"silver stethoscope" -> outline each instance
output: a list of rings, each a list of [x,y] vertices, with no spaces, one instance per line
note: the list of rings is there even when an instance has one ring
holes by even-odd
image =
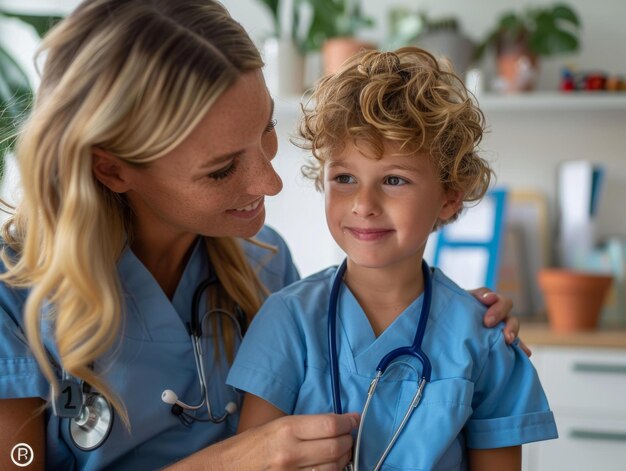
[[[69,435],[74,446],[83,451],[92,451],[101,446],[109,436],[113,422],[113,410],[110,403],[100,394],[94,391],[83,381],[69,375],[62,369],[62,379],[58,382],[59,394],[52,387],[52,409],[55,416],[69,419]]]
[[[236,306],[234,314],[224,309],[215,309],[207,311],[200,317],[202,295],[212,285],[220,283],[217,277],[210,268],[210,276],[196,288],[193,296],[191,322],[187,325],[194,352],[197,374],[199,382],[201,400],[195,405],[189,405],[179,400],[177,394],[171,389],[164,390],[161,395],[162,401],[172,406],[171,411],[184,425],[188,426],[195,422],[208,422],[216,424],[224,422],[228,416],[234,414],[238,409],[237,403],[231,401],[227,403],[222,414],[214,417],[208,392],[207,379],[203,360],[202,337],[202,325],[214,315],[226,317],[233,325],[240,341],[245,333],[247,326],[247,319],[240,307]],[[203,418],[188,413],[197,411],[206,405],[207,417]]]
[[[424,293],[420,317],[412,345],[395,349],[387,353],[380,361],[376,369],[376,375],[370,384],[355,442],[354,465],[348,465],[345,469],[358,471],[361,440],[365,418],[379,381],[390,366],[392,367],[399,364],[412,366],[404,362],[391,363],[397,358],[407,355],[417,358],[422,366],[422,372],[416,392],[401,422],[394,432],[391,439],[377,463],[373,471],[378,471],[394,445],[413,412],[420,402],[426,383],[430,382],[431,372],[431,365],[428,357],[421,348],[429,315],[432,296],[432,283],[430,270],[426,262],[422,260],[422,268],[424,283]],[[328,338],[332,395],[334,412],[338,415],[342,413],[336,334],[336,327],[337,309],[339,292],[348,261],[344,261],[337,271],[331,290],[328,312]],[[416,378],[420,377],[416,370]]]
[[[101,394],[94,391],[84,382],[67,374],[62,369],[62,379],[58,382],[59,393],[52,391],[52,411],[58,418],[69,418],[69,435],[74,446],[83,451],[92,451],[98,448],[107,440],[113,426],[113,410],[110,403]],[[207,312],[200,318],[200,306],[203,292],[220,281],[211,269],[208,279],[202,282],[196,289],[193,296],[191,321],[187,326],[191,337],[202,399],[198,405],[189,405],[179,400],[175,392],[169,389],[164,390],[160,398],[166,403],[172,405],[171,412],[178,417],[183,424],[187,426],[196,421],[218,423],[224,422],[228,416],[237,411],[237,405],[233,402],[228,402],[222,415],[214,416],[211,409],[211,405],[208,395],[207,381],[202,358],[203,353],[201,344],[203,323],[214,315],[225,316],[233,322],[240,341],[247,327],[247,318],[238,305],[234,314],[222,309],[215,309]],[[185,411],[196,411],[206,404],[207,418],[197,417]]]

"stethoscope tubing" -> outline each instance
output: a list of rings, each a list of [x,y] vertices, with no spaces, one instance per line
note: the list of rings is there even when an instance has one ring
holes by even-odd
[[[396,429],[391,439],[377,463],[375,471],[379,469],[393,447],[413,412],[420,402],[426,383],[430,382],[432,367],[428,357],[421,348],[430,311],[432,296],[432,276],[427,263],[422,259],[422,269],[424,284],[422,306],[414,340],[411,346],[399,347],[387,353],[380,361],[376,369],[376,375],[369,387],[356,438],[354,470],[358,471],[361,440],[365,418],[379,381],[395,359],[405,355],[416,357],[422,365],[422,374],[415,394],[400,424]],[[336,335],[336,323],[339,293],[347,265],[347,259],[342,262],[336,272],[331,289],[328,311],[328,341],[333,408],[335,413],[342,414],[342,408],[340,392],[339,369]]]

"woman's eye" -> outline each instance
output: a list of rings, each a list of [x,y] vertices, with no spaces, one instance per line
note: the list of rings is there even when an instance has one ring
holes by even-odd
[[[389,176],[388,178],[387,176],[385,183],[389,185],[396,186],[403,185],[407,183],[407,181],[403,178],[396,176]]]
[[[208,176],[213,179],[216,180],[220,180],[225,178],[233,174],[236,168],[236,162],[233,162],[226,167],[210,174]]]
[[[273,132],[271,131],[275,130],[277,123],[277,121],[274,117],[268,124],[265,130],[266,133]]]
[[[339,175],[334,178],[334,179],[337,183],[344,184],[348,184],[353,182],[353,177],[349,175],[344,175],[346,174],[342,175]]]

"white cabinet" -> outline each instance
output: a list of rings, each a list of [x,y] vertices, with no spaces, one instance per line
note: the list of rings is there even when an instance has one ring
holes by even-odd
[[[524,445],[524,471],[582,470],[607,471],[626,471],[626,349],[543,347],[533,347],[532,360],[536,367],[555,417],[559,434],[559,439]]]

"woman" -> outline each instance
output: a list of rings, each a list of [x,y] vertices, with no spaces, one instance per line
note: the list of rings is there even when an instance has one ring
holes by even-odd
[[[299,278],[285,244],[277,234],[264,227],[264,197],[279,193],[282,183],[270,164],[277,150],[272,103],[261,74],[262,61],[250,38],[221,5],[211,0],[88,0],[51,32],[42,46],[45,57],[42,80],[32,115],[22,131],[17,151],[25,196],[4,228],[3,274],[0,289],[0,422],[1,469],[10,466],[9,458],[21,460],[26,456],[10,453],[15,444],[26,443],[35,451],[31,469],[102,469],[152,469],[172,464],[183,469],[340,469],[349,459],[352,441],[349,433],[359,421],[355,414],[287,417],[235,437],[237,395],[223,382],[240,336],[266,295]],[[196,356],[188,334],[198,316],[208,342]],[[110,403],[113,415],[81,416],[83,401],[93,410]],[[502,300],[488,312],[498,320],[510,309],[510,301]],[[513,318],[507,327],[514,338],[519,327]],[[219,424],[208,423],[207,401],[213,408],[210,414]],[[206,290],[197,290],[208,277],[213,281]],[[99,418],[95,431],[89,420]],[[496,302],[494,294],[484,302]]]

